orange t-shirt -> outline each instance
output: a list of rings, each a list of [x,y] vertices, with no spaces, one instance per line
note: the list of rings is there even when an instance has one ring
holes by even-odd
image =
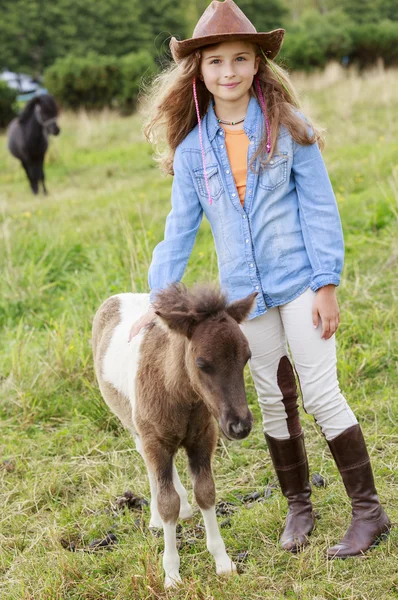
[[[247,170],[247,159],[249,144],[249,139],[243,129],[238,131],[228,130],[224,128],[225,134],[225,143],[231,167],[241,204],[243,207],[246,188]]]

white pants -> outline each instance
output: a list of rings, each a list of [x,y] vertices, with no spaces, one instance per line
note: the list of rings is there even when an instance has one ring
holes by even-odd
[[[264,432],[277,439],[288,439],[300,433],[301,429],[299,420],[294,373],[288,358],[287,343],[290,349],[302,394],[304,410],[315,418],[327,440],[331,440],[345,430],[358,422],[340,391],[336,369],[336,347],[334,334],[329,340],[321,339],[322,323],[315,330],[312,320],[312,305],[316,294],[308,288],[303,294],[289,303],[269,310],[264,314],[249,321],[242,323],[241,328],[248,340],[252,354],[249,364],[262,412]]]

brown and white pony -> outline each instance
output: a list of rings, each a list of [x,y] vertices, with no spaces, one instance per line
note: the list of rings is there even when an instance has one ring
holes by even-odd
[[[163,527],[165,547],[163,561],[166,588],[181,581],[179,570],[180,561],[176,546],[176,525],[178,517],[187,518],[192,517],[192,510],[174,464],[174,456],[181,446],[187,451],[195,497],[204,518],[208,549],[215,558],[217,574],[232,573],[237,569],[227,554],[218,527],[215,510],[215,490],[211,463],[217,440],[217,420],[223,433],[230,439],[243,439],[251,432],[253,418],[247,404],[244,383],[244,367],[250,357],[249,345],[238,324],[249,315],[256,293],[228,305],[220,291],[205,287],[190,291],[180,284],[174,284],[158,294],[155,306],[157,316],[147,328],[128,342],[131,325],[149,309],[149,295],[128,293],[112,296],[104,302],[95,315],[92,340],[96,374],[104,400],[135,438],[136,448],[146,462],[151,490],[151,512],[150,527]]]

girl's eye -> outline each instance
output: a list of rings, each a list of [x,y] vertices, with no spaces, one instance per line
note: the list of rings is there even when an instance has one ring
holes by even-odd
[[[219,59],[215,59],[209,64],[215,64],[219,62]]]
[[[245,57],[241,56],[242,57],[237,57],[237,60],[240,61],[245,61],[246,60]]]

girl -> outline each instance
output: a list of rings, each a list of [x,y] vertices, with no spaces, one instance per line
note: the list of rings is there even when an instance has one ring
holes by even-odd
[[[204,211],[210,223],[217,251],[220,280],[231,301],[258,291],[255,309],[242,327],[252,351],[250,367],[262,412],[264,432],[281,488],[288,502],[288,516],[280,541],[284,549],[295,553],[305,545],[314,526],[308,465],[298,410],[295,377],[288,355],[288,343],[300,384],[305,411],[313,415],[328,443],[352,503],[352,522],[342,541],[326,551],[329,558],[361,555],[390,530],[390,522],[379,501],[375,488],[369,457],[359,424],[340,391],[336,373],[335,332],[339,324],[339,311],[335,292],[343,265],[343,238],[336,202],[320,152],[321,139],[318,133],[299,112],[296,96],[285,72],[273,62],[282,44],[284,29],[260,34],[232,0],[221,2],[214,0],[202,16],[190,40],[178,41],[172,37],[170,45],[175,63],[155,80],[149,100],[149,119],[144,133],[152,143],[166,141],[166,149],[158,155],[162,167],[174,176],[172,191],[172,209],[167,219],[164,240],[155,248],[149,274],[152,301],[158,290],[182,278]],[[130,338],[153,319],[155,312],[151,309],[132,328]]]

